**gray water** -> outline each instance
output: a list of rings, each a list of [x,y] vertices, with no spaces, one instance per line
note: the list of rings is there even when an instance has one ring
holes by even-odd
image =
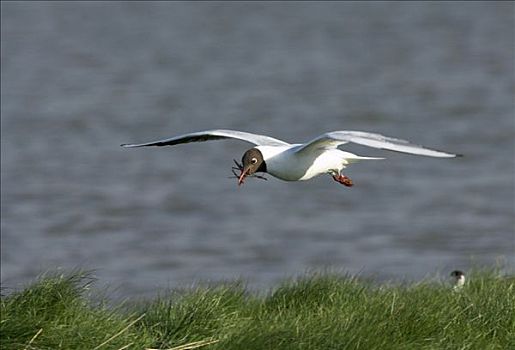
[[[273,3],[133,3],[2,3],[1,60],[1,274],[3,287],[19,287],[46,270],[94,269],[101,282],[117,288],[121,296],[151,296],[168,287],[188,286],[197,282],[242,278],[255,288],[270,288],[283,278],[327,268],[386,279],[414,279],[478,265],[491,267],[501,256],[510,267],[515,265],[514,178],[514,3]],[[363,155],[386,156],[387,160],[353,164],[346,172],[356,183],[351,189],[340,185],[327,176],[300,183],[252,179],[240,188],[229,176],[233,158],[239,159],[249,145],[234,140],[161,148],[121,149],[119,143],[147,141],[210,128],[230,128],[266,134],[292,142],[305,142],[329,130],[365,130],[408,139],[420,144],[466,155],[455,159],[431,159],[353,146],[344,148]]]

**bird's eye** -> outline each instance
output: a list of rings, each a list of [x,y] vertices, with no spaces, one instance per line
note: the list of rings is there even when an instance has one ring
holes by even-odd
[[[257,159],[256,158],[252,158],[251,161],[252,164],[256,164],[257,163]]]

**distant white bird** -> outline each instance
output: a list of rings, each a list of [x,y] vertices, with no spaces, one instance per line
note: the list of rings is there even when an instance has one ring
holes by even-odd
[[[462,271],[458,270],[453,270],[450,275],[453,283],[453,289],[456,291],[458,291],[464,286],[465,282],[465,275]]]
[[[239,186],[244,183],[245,178],[259,172],[267,173],[282,180],[289,181],[304,181],[322,174],[330,174],[334,180],[346,186],[353,186],[352,180],[340,172],[349,164],[360,160],[383,159],[374,157],[365,157],[341,150],[337,147],[350,142],[375,148],[431,157],[448,158],[456,157],[458,155],[435,150],[412,144],[408,141],[384,136],[379,134],[357,131],[335,131],[326,133],[304,144],[292,144],[267,136],[239,131],[217,129],[185,134],[167,139],[138,144],[121,144],[124,147],[166,146],[194,142],[200,142],[223,139],[239,139],[253,144],[257,146],[248,150],[243,155],[241,164],[235,161],[241,173],[236,174]]]

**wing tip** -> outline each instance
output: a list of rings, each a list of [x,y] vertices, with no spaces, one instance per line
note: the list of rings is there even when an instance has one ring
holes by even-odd
[[[455,154],[442,151],[438,150],[435,151],[442,153],[441,157],[446,158],[460,158],[465,156],[462,154]]]
[[[457,154],[443,153],[445,154],[434,155],[431,157],[442,158],[459,158],[464,156],[461,154]]]

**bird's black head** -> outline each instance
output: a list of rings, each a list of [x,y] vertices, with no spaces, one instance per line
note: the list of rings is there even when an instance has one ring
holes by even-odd
[[[239,179],[239,186],[244,182],[244,178],[248,175],[251,175],[257,172],[265,172],[267,171],[265,162],[261,151],[255,148],[252,148],[245,152],[242,158],[242,166],[241,173]]]
[[[456,270],[451,272],[450,276],[456,278],[461,278],[459,277],[464,276],[464,273],[463,272],[459,270]]]

